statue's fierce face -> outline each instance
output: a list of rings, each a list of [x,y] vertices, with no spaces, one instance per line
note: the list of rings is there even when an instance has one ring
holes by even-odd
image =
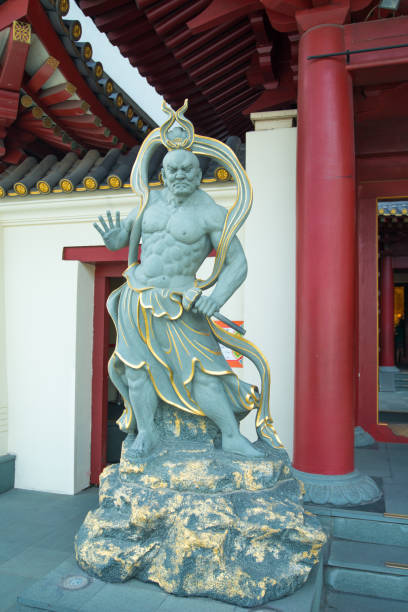
[[[163,160],[162,174],[164,183],[171,193],[176,196],[185,198],[192,194],[199,186],[201,179],[201,171],[197,157],[189,151],[179,149],[167,153]]]

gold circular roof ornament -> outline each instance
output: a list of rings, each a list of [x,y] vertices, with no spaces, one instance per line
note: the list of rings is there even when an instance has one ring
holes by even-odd
[[[94,177],[88,176],[83,180],[83,183],[86,189],[92,191],[97,189],[98,185],[98,184]]]
[[[137,127],[140,131],[143,128],[144,124],[142,119],[138,119],[137,123]]]
[[[108,177],[108,183],[111,188],[115,189],[119,189],[122,185],[122,180],[116,175],[112,175]]]
[[[93,51],[92,48],[91,44],[88,42],[86,42],[83,47],[82,49],[82,53],[85,60],[87,61],[91,60]]]
[[[94,66],[94,74],[97,79],[101,78],[103,74],[103,68],[102,63],[98,61]]]
[[[226,181],[230,179],[230,175],[228,171],[225,168],[221,167],[217,167],[215,171],[215,178],[221,181]]]
[[[33,101],[30,95],[24,94],[23,96],[22,94],[20,101],[23,107],[28,108],[32,106],[33,105]]]
[[[0,198],[1,198],[5,197],[6,193],[4,188],[1,185],[0,188]]]
[[[66,192],[72,192],[74,188],[73,183],[68,179],[62,179],[60,182],[60,186],[63,191]]]
[[[131,120],[133,118],[134,114],[134,110],[130,105],[127,109],[126,114],[128,119]]]
[[[109,78],[106,82],[105,87],[105,92],[109,95],[111,95],[113,92],[113,84],[111,80]]]
[[[64,16],[69,12],[70,5],[69,4],[69,0],[59,0],[58,5],[58,9],[60,14]]]
[[[41,180],[37,182],[37,188],[40,192],[45,194],[50,193],[51,189],[49,183],[44,180]]]
[[[36,119],[40,119],[43,117],[44,113],[42,109],[40,107],[36,106],[32,109],[32,113],[33,115]]]
[[[115,101],[116,102],[116,106],[119,108],[124,105],[124,100],[122,94],[118,93],[118,94]]]
[[[25,196],[28,192],[26,185],[23,184],[25,183],[20,182],[16,182],[13,187],[15,191],[18,195]]]
[[[71,34],[74,41],[78,41],[81,37],[82,33],[82,27],[79,21],[75,20],[72,25],[71,30]]]

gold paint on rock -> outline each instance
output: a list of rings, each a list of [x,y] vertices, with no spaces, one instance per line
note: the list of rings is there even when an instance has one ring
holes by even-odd
[[[153,476],[143,475],[140,479],[143,484],[153,489],[162,488],[163,488],[167,487],[167,483],[164,482],[158,478],[159,477]]]
[[[126,580],[133,577],[154,582],[166,591],[182,595],[198,595],[253,606],[265,603],[275,590],[287,596],[295,578],[299,587],[306,579],[312,566],[318,562],[320,550],[327,538],[309,513],[305,513],[301,505],[301,485],[291,474],[287,459],[266,457],[257,460],[240,458],[213,448],[211,426],[206,437],[194,443],[190,439],[200,435],[201,423],[207,429],[206,420],[200,418],[193,428],[188,427],[188,417],[181,413],[179,422],[170,414],[165,424],[178,446],[162,444],[148,458],[131,456],[132,436],[124,443],[120,465],[106,467],[101,476],[99,509],[89,512],[77,540],[76,555],[81,568],[106,580]]]

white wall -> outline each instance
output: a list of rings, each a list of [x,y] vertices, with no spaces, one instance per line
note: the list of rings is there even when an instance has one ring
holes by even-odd
[[[89,484],[90,452],[93,308],[94,266],[62,260],[63,247],[101,244],[100,236],[91,225],[96,217],[114,204],[112,193],[99,192],[95,195],[76,193],[70,196],[52,195],[48,197],[10,198],[2,201],[0,209],[0,223],[3,240],[3,266],[0,286],[4,287],[4,316],[0,321],[5,326],[5,342],[6,368],[0,366],[0,377],[7,369],[7,385],[2,386],[3,401],[8,396],[8,451],[17,454],[15,487],[65,493],[75,493]],[[127,193],[119,204],[124,215],[133,205]]]
[[[269,362],[271,374],[270,408],[275,427],[290,456],[293,452],[294,357],[295,345],[295,279],[296,231],[296,128],[283,128],[249,132],[247,136],[246,157],[246,169],[252,183],[254,192],[253,208],[245,225],[245,248],[249,267],[244,296],[244,316],[247,329],[247,337],[258,346]],[[247,380],[253,379],[255,374],[252,366],[247,359],[244,374]]]
[[[4,275],[4,261],[3,238],[3,230],[0,225],[0,456],[6,454],[8,449],[8,419],[7,396],[6,362],[5,329],[5,316],[4,312],[5,308],[4,301],[4,282],[2,282]]]
[[[17,454],[15,487],[72,494],[89,485],[90,455],[93,311],[94,266],[62,260],[63,246],[102,245],[102,240],[91,224],[108,208],[119,209],[124,217],[136,204],[134,195],[130,192],[99,191],[94,194],[82,193],[59,195],[8,198],[0,204],[0,247],[4,248],[0,272],[0,344],[0,399],[0,453],[10,452]],[[222,187],[209,187],[208,191],[221,205],[230,206],[236,190],[228,184]],[[8,446],[7,437],[7,415],[7,394],[8,398]],[[4,287],[4,313],[1,292]],[[243,296],[234,298],[241,305]],[[235,318],[242,316],[240,311]]]

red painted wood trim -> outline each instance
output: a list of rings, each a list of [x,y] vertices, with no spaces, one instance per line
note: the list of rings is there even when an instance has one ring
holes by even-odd
[[[13,25],[10,30],[6,48],[3,54],[1,71],[0,72],[0,88],[15,91],[19,91],[22,81],[24,73],[25,65],[30,45],[30,43],[13,40]],[[34,34],[31,31],[31,36]]]
[[[380,297],[380,366],[395,366],[394,359],[394,291],[393,274],[392,259],[391,255],[384,254],[381,258],[381,273],[380,280],[381,284]]]
[[[403,443],[408,444],[408,438],[403,436],[399,436],[393,433],[393,431],[389,428],[387,424],[377,423],[375,424],[368,425],[363,428],[377,441],[382,442],[399,443]]]
[[[79,261],[86,263],[92,263],[123,262],[126,264],[128,260],[128,247],[114,251],[110,251],[104,246],[74,246],[70,247],[63,247],[62,260]],[[215,257],[216,252],[214,249],[209,253],[208,257]],[[139,260],[141,257],[141,245],[139,245]]]
[[[63,247],[62,260],[79,261],[86,263],[122,262],[126,263],[128,259],[128,247],[114,251],[110,251],[104,246],[75,246],[71,247]]]
[[[358,351],[357,407],[356,424],[361,426],[379,442],[408,443],[408,438],[395,435],[387,425],[378,422],[378,290],[377,286],[378,276],[377,231],[377,201],[375,196],[364,198],[359,198],[357,208],[358,230],[358,302],[358,336],[359,340]],[[397,185],[400,181],[384,181],[381,186],[376,182],[377,188],[376,192],[379,198],[392,197],[393,192],[399,192]],[[372,192],[372,186],[362,184],[359,189],[360,193],[368,193]]]
[[[14,21],[26,16],[30,0],[14,0],[11,2],[7,2],[1,5],[0,6],[0,31],[4,29],[8,26]]]
[[[389,198],[403,199],[407,197],[408,191],[408,179],[394,180],[379,180],[367,181],[359,186],[359,197],[364,198],[378,198],[379,200]]]
[[[52,57],[49,57],[31,78],[27,83],[27,87],[32,91],[36,93],[38,92],[56,70],[59,64],[59,61]]]

